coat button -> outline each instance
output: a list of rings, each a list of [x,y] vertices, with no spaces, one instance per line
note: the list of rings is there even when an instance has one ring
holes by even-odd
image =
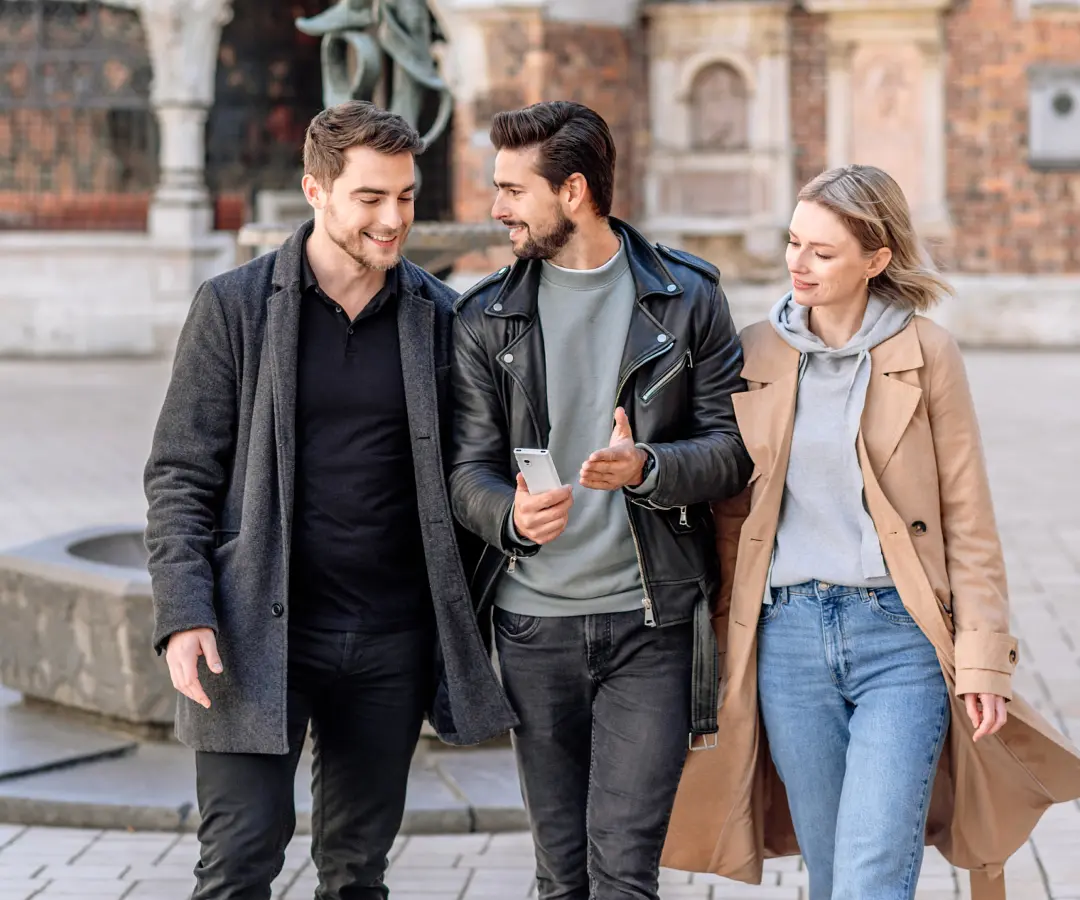
[[[666,289],[669,293],[673,293],[678,290],[677,289],[677,285],[673,284],[668,284]]]
[[[925,535],[927,531],[927,525],[919,519],[911,524],[911,531],[917,536]]]
[[[665,334],[661,334],[657,336],[657,341],[660,343],[666,343],[669,337]]]
[[[1012,649],[1009,653],[1009,659],[1011,663],[1015,664],[1018,658],[1018,654],[1016,649]]]
[[[284,606],[280,603],[276,602],[271,605],[271,612],[274,617],[279,618],[283,616],[284,612]]]
[[[514,361],[514,357],[512,353],[507,353],[502,357],[503,363],[509,364]]]
[[[496,312],[500,312],[503,310],[503,306],[501,303],[497,303],[492,306],[492,310]]]

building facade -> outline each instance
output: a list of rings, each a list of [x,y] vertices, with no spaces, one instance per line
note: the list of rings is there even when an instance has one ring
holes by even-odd
[[[959,292],[937,315],[969,344],[1080,347],[1080,0],[708,0],[645,3],[627,0],[438,0],[437,10],[450,41],[441,58],[457,99],[452,128],[425,163],[424,218],[482,222],[490,210],[494,156],[486,135],[495,111],[559,97],[588,103],[608,118],[620,148],[616,213],[639,223],[655,239],[696,252],[719,265],[738,320],[756,319],[783,291],[786,226],[798,187],[823,169],[849,162],[874,163],[893,173],[906,191],[925,245]],[[293,20],[327,5],[317,0],[0,0],[0,266],[0,353],[167,353],[197,283],[236,261],[235,232],[243,222],[272,217],[273,199],[298,186],[303,128],[320,106],[318,43],[294,30]],[[461,260],[454,282],[464,284],[508,259],[505,249]]]

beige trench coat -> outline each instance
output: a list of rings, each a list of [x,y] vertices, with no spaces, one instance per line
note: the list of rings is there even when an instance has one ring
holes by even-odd
[[[1017,641],[1009,634],[1006,580],[975,413],[959,348],[947,331],[918,316],[905,329],[872,351],[872,371],[858,443],[866,499],[888,567],[904,604],[934,646],[952,695],[952,725],[936,778],[926,837],[956,866],[972,870],[973,897],[980,900],[1004,898],[1003,863],[1023,844],[1049,804],[1080,798],[1080,753],[1025,701],[1011,693],[1011,676],[1018,659]],[[799,354],[779,338],[767,322],[744,330],[745,376],[750,390],[733,398],[739,426],[755,466],[747,492],[715,509],[723,585],[713,620],[722,653],[718,747],[689,753],[670,826],[662,864],[678,869],[714,873],[753,884],[761,881],[763,858],[798,853],[784,789],[771,762],[757,699],[756,632],[784,488],[794,420]],[[974,745],[962,693],[991,692],[1010,698],[1008,722],[1001,732]]]

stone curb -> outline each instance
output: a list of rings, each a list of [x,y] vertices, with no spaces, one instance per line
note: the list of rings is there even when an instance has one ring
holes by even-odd
[[[139,806],[99,803],[88,803],[13,797],[0,797],[0,822],[15,825],[160,832],[196,832],[200,821],[198,813],[190,803],[177,808],[165,806]],[[469,807],[458,809],[406,809],[400,835],[418,835],[519,832],[528,830],[529,824],[524,809]],[[311,833],[311,812],[298,810],[296,834],[307,835]]]

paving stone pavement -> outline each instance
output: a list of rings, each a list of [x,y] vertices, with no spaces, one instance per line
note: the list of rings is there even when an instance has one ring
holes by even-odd
[[[1075,741],[1080,740],[1080,530],[1080,353],[972,352],[966,355],[985,439],[998,516],[1009,564],[1014,629],[1023,650],[1016,688]],[[162,362],[71,362],[0,361],[0,546],[8,546],[88,525],[141,523],[144,513],[140,474],[169,369]],[[0,900],[69,896],[100,900],[181,900],[189,894],[197,849],[192,836],[60,830],[0,825]],[[527,834],[409,837],[398,842],[388,880],[395,900],[526,898],[531,890],[531,849]],[[1007,868],[1010,900],[1080,900],[1080,806],[1072,803],[1055,806]],[[748,887],[708,877],[664,872],[663,900],[752,900],[805,900],[806,875],[796,859],[769,863],[762,887]],[[275,885],[275,899],[312,897],[315,883],[306,839],[296,838],[289,849],[286,869]],[[923,870],[918,897],[933,900],[965,896],[966,880],[932,852]]]

